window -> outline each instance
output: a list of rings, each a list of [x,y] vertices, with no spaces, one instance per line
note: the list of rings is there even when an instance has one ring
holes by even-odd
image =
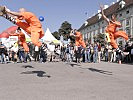
[[[95,31],[93,31],[93,38],[95,35]]]
[[[129,14],[129,10],[128,11],[127,9],[126,14]]]
[[[86,34],[84,34],[84,39],[86,39]]]
[[[120,16],[121,17],[122,17],[122,13],[118,15]]]
[[[120,20],[121,25],[123,26],[123,20]]]
[[[88,39],[88,32],[86,35],[86,39]]]
[[[98,30],[98,35],[100,32],[100,27]]]
[[[90,31],[90,39],[91,37],[92,31],[91,33]]]
[[[100,28],[100,33],[102,33],[102,28]]]
[[[126,26],[129,26],[130,24],[130,19],[128,19],[130,18],[126,19]]]
[[[102,27],[102,33],[104,33],[104,27]]]
[[[88,40],[90,37],[90,33],[88,33]]]
[[[126,29],[126,33],[127,33],[129,37],[130,35],[130,28],[128,26]]]
[[[95,35],[98,34],[98,30],[95,30]]]
[[[119,3],[119,8],[123,8],[125,5],[126,4],[125,1],[121,0]]]

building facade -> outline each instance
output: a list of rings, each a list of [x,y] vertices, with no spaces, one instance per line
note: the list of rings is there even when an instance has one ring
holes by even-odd
[[[106,9],[104,9],[105,15],[109,18],[111,18],[111,16],[113,13],[117,14],[117,19],[120,23],[121,21],[122,26],[117,30],[122,30],[126,32],[129,36],[131,38],[133,38],[133,0],[119,0],[119,1],[115,3],[108,7],[106,5]],[[105,33],[105,29],[107,25],[107,22],[102,19],[104,18],[101,18],[101,15],[99,11],[98,10],[99,14],[98,12],[95,16],[90,17],[92,18],[87,19],[87,20],[79,29],[79,30],[82,34],[84,40],[90,40],[92,44],[93,42],[94,44],[94,38],[97,34],[101,33]],[[123,44],[121,45],[125,45],[125,40],[123,38],[119,38],[118,40],[117,38],[117,42]]]

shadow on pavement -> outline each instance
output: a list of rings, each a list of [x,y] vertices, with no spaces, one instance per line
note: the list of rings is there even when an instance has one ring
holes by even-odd
[[[22,68],[35,68],[30,65],[23,65]]]
[[[23,74],[37,74],[38,77],[46,77],[50,78],[51,76],[50,75],[46,75],[46,72],[42,71],[28,71],[20,73]],[[45,75],[44,76],[44,74],[45,74]]]
[[[72,67],[77,66],[81,66],[81,65],[74,63],[66,63]]]
[[[133,63],[123,63],[121,64],[129,65],[133,65]]]
[[[70,64],[70,66],[74,67],[75,66],[82,66],[78,64]]]
[[[96,72],[108,75],[113,75],[112,72],[101,70],[93,68],[89,68],[87,69],[93,72]]]

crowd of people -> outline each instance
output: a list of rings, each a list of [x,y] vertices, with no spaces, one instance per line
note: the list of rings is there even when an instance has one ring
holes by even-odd
[[[111,19],[107,18],[104,13],[104,8],[101,4],[100,9],[101,7],[101,14],[103,19],[107,22],[107,26],[105,30],[109,37],[108,36],[108,41],[109,43],[105,45],[102,45],[98,43],[90,44],[85,43],[82,37],[82,34],[75,29],[70,31],[70,36],[75,38],[75,45],[71,44],[64,45],[62,46],[58,45],[54,45],[54,43],[46,44],[39,41],[44,35],[44,34],[40,20],[32,13],[31,12],[27,12],[25,8],[21,8],[20,7],[19,12],[14,12],[10,10],[5,6],[1,6],[1,16],[20,27],[17,31],[19,32],[16,34],[10,34],[10,36],[14,35],[18,36],[18,42],[14,43],[14,45],[7,49],[5,45],[4,47],[4,44],[0,43],[0,62],[3,63],[7,63],[13,61],[14,63],[18,62],[22,63],[22,62],[26,63],[28,61],[33,61],[31,60],[37,61],[43,63],[47,61],[58,61],[60,60],[68,62],[74,62],[81,63],[79,62],[91,63],[95,63],[99,62],[99,64],[101,60],[108,62],[118,62],[120,65],[122,61],[128,63],[133,61],[133,44],[129,43],[126,44],[124,48],[120,46],[118,48],[118,45],[115,40],[120,37],[121,37],[128,41],[129,39],[127,34],[123,31],[117,30],[117,28],[122,27],[121,23],[116,20],[117,16],[118,15],[112,14]],[[25,35],[22,33],[20,28],[21,28],[31,36],[31,42],[34,44],[28,43],[28,45],[27,46]],[[25,21],[25,22],[22,21],[26,20]]]
[[[123,47],[119,46],[120,50],[120,51],[115,50],[117,49],[112,48],[112,47],[109,43],[106,45],[101,45],[98,43],[94,43],[96,44],[87,44],[87,47],[84,49],[80,47],[75,47],[68,45],[66,49],[66,54],[66,61],[70,62],[75,60],[77,62],[93,63],[100,63],[101,61],[110,62],[119,62],[117,63],[121,64],[121,62],[128,63],[132,63],[133,61],[133,45],[132,43],[128,43]],[[64,50],[65,50],[64,48],[63,50]],[[65,53],[63,53],[64,55]],[[65,52],[65,51],[63,51],[64,52]]]
[[[100,63],[101,61],[110,62],[117,62],[120,64],[122,63],[120,62],[128,63],[132,63],[133,61],[133,44],[131,43],[127,43],[124,48],[122,47],[118,47],[122,50],[119,52],[115,50],[117,49],[113,49],[111,45],[109,43],[106,45],[100,45],[99,43],[91,44],[86,44],[86,48],[82,48],[81,46],[74,46],[73,44],[69,44],[60,46],[61,45],[56,45],[52,42],[49,44],[42,43],[41,47],[35,46],[31,43],[27,43],[29,48],[29,52],[26,52],[23,47],[24,46],[20,46],[16,43],[9,48],[7,49],[1,41],[0,44],[0,62],[3,64],[12,62],[15,63],[25,63],[33,61],[43,63],[50,61],[48,62],[60,61],[67,62],[71,62],[82,63],[80,62],[89,63]],[[18,46],[17,50],[15,47],[17,47]]]

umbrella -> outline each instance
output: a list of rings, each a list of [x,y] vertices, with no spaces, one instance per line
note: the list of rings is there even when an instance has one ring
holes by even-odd
[[[18,26],[12,26],[2,32],[0,35],[0,38],[9,38],[9,33],[14,32],[17,30]]]
[[[9,38],[9,33],[5,32],[3,32],[0,34],[0,38]]]
[[[15,32],[17,30],[18,26],[12,26],[10,27],[4,31],[10,33],[14,31]]]

